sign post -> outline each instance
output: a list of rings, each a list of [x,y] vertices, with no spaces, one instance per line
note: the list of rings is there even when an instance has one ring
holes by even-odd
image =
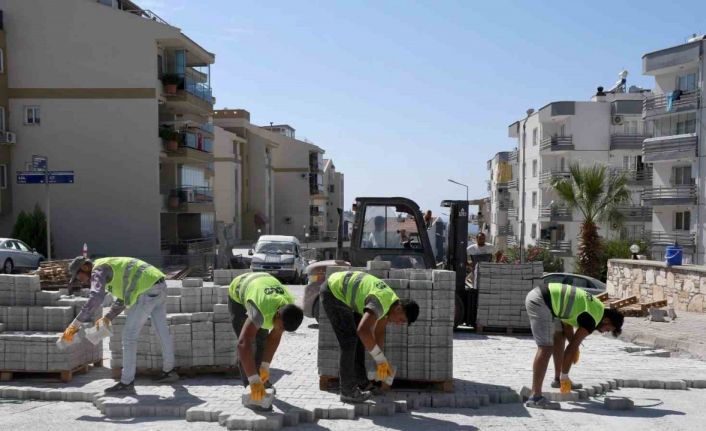
[[[51,218],[50,195],[50,184],[74,184],[74,171],[48,171],[48,159],[46,156],[32,155],[32,165],[33,171],[18,171],[16,180],[18,184],[45,184],[45,203],[47,234],[47,260],[51,262]]]

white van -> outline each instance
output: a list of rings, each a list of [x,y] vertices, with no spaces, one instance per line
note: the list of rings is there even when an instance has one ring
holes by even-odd
[[[278,278],[280,281],[294,284],[305,283],[306,275],[305,269],[308,262],[301,256],[299,240],[295,236],[272,235],[262,235],[258,240],[253,250],[249,250],[249,254],[252,258],[250,267],[253,272],[266,272]]]

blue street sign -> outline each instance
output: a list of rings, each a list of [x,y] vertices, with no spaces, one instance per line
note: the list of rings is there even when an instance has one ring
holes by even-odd
[[[32,157],[32,165],[33,169],[38,170],[46,170],[48,166],[48,160],[46,156],[34,155]]]
[[[24,171],[17,171],[17,184],[45,184],[46,175],[42,172]],[[48,180],[49,178],[49,184],[70,184],[74,183],[74,171],[49,171]]]

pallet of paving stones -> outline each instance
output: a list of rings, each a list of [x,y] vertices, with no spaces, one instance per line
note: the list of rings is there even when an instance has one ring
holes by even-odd
[[[94,363],[80,365],[70,370],[57,370],[35,371],[13,370],[0,370],[0,381],[10,381],[24,378],[35,379],[44,379],[59,380],[65,383],[70,382],[73,378],[74,375],[84,374],[88,372],[91,367],[102,367],[102,360]]]
[[[370,261],[365,268],[354,268],[339,266],[327,267],[327,277],[336,272],[360,270],[372,274],[386,282],[401,299],[414,299],[420,307],[420,313],[416,322],[409,326],[399,325],[387,325],[384,349],[386,357],[396,369],[395,380],[444,385],[453,380],[453,324],[455,301],[455,272],[438,270],[392,269],[388,261]],[[329,376],[339,376],[339,345],[332,327],[325,312],[320,309],[319,316],[318,365],[319,375],[325,377],[319,382],[325,385],[331,380]],[[371,358],[366,356],[366,368],[369,373],[375,370],[375,365]]]
[[[230,285],[233,279],[242,274],[252,272],[250,269],[217,269],[213,271],[213,281],[215,285],[219,285],[226,286]]]
[[[481,262],[478,267],[477,284],[478,290],[476,328],[484,328],[485,333],[495,328],[494,333],[516,333],[529,330],[529,318],[525,306],[525,299],[529,291],[542,284],[543,266],[542,262],[535,262],[524,264],[506,264]]]

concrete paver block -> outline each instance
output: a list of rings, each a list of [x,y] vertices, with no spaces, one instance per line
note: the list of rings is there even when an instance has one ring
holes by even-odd
[[[634,408],[634,402],[628,398],[618,397],[606,397],[604,400],[604,406],[609,410],[629,410]]]

